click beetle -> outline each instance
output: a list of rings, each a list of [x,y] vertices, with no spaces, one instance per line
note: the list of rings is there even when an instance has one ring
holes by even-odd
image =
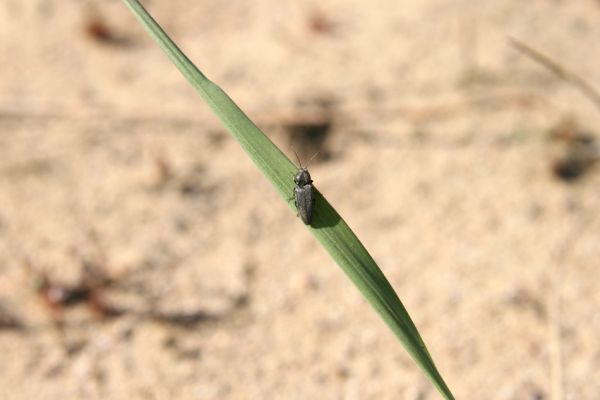
[[[306,166],[302,166],[299,158],[295,151],[294,152],[300,166],[294,178],[295,187],[294,188],[294,199],[298,214],[304,224],[310,225],[312,221],[313,211],[315,201],[314,192],[314,188],[312,184],[312,180],[308,168],[310,162],[314,159],[318,152],[313,155]]]

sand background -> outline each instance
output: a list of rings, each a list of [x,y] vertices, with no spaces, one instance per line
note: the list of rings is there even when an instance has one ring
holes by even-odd
[[[438,395],[377,315],[262,176],[120,1],[2,0],[0,10],[0,399],[438,399]],[[579,91],[507,45],[507,36],[519,37],[600,88],[600,2],[590,0],[564,1],[334,0],[310,2],[154,0],[145,2],[155,17],[210,78],[223,87],[287,154],[293,144],[305,160],[318,149],[322,151],[311,167],[313,179],[371,252],[409,310],[443,376],[459,399],[600,399],[600,291],[597,277],[600,260],[600,177],[594,168],[569,183],[554,176],[551,166],[570,142],[548,139],[568,118],[594,138],[600,129],[600,109]],[[70,288],[83,290],[75,306],[51,307],[43,301]],[[33,284],[45,276],[51,290],[36,291]]]

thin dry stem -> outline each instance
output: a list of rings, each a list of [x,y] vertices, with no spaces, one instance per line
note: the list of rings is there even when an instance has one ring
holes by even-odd
[[[548,69],[560,78],[570,83],[574,86],[584,95],[595,104],[595,105],[600,110],[600,92],[580,76],[570,71],[561,65],[549,56],[544,54],[521,41],[511,37],[509,37],[509,41],[510,45],[534,61]]]
[[[564,240],[561,245],[553,256],[554,262],[553,268],[550,270],[551,276],[551,284],[548,297],[548,303],[550,327],[551,379],[551,399],[558,400],[564,399],[564,356],[562,346],[562,284],[564,280],[564,275],[566,260],[573,254],[574,250],[585,232],[592,224],[595,219],[592,210],[585,211],[573,229]]]

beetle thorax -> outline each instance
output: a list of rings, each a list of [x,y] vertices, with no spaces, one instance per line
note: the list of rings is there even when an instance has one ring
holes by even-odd
[[[303,168],[300,168],[295,176],[294,181],[297,185],[302,186],[312,183],[312,181],[309,173],[307,169]]]

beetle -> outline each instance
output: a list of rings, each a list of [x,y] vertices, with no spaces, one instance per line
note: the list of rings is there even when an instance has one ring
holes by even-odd
[[[312,180],[308,168],[311,162],[316,156],[318,152],[311,157],[306,166],[303,166],[297,154],[294,149],[294,154],[295,154],[299,164],[298,170],[294,178],[295,187],[294,188],[294,198],[299,217],[305,225],[310,225],[312,221],[313,211],[315,201],[314,192],[314,187],[312,184]]]

